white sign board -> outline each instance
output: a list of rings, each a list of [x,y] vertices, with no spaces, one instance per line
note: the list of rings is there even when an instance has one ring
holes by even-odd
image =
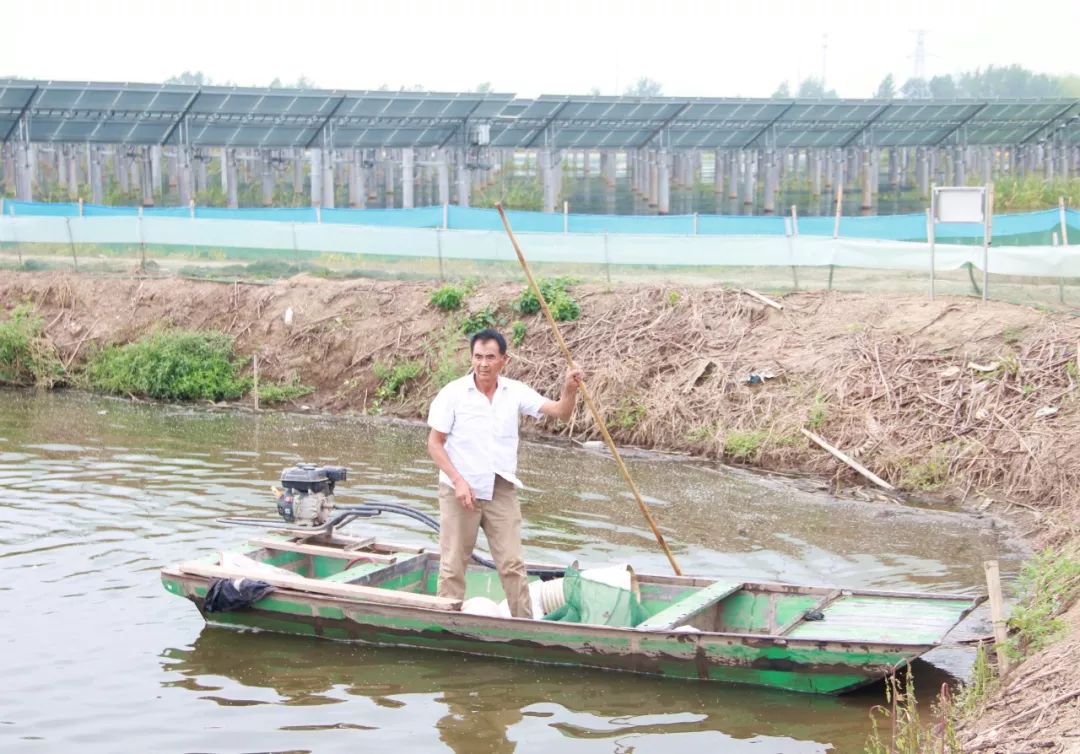
[[[985,218],[984,212],[986,191],[985,187],[943,187],[934,189],[935,195],[934,207],[935,211],[934,221],[938,223],[983,223]]]

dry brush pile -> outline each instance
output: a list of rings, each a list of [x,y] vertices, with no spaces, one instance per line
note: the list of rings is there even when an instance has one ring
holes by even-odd
[[[975,494],[1022,506],[1074,514],[1080,477],[1080,420],[1076,400],[1080,372],[1079,329],[1070,321],[1024,309],[1017,324],[1004,322],[970,342],[960,326],[965,309],[977,304],[939,304],[920,327],[897,327],[888,322],[848,320],[833,310],[840,297],[812,293],[788,298],[784,312],[772,310],[738,292],[727,290],[694,291],[674,297],[669,290],[655,289],[607,295],[594,292],[583,297],[584,319],[565,328],[568,344],[586,369],[610,430],[622,442],[748,461],[768,467],[834,474],[841,482],[863,481],[807,440],[799,430],[805,427],[825,437],[896,486],[913,491],[941,491],[965,497]],[[563,370],[558,354],[538,323],[514,374],[553,390]],[[578,437],[596,434],[591,418],[579,407],[575,423],[564,429]],[[937,331],[933,338],[921,337],[932,325]]]

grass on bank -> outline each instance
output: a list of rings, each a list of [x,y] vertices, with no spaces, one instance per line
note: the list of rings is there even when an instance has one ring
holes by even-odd
[[[108,347],[93,356],[86,368],[85,376],[89,388],[102,392],[121,395],[131,395],[162,400],[234,400],[241,397],[250,387],[250,379],[239,376],[239,365],[235,359],[233,338],[223,333],[210,331],[180,331],[159,332],[130,344]]]
[[[886,687],[886,704],[875,707],[871,712],[872,731],[864,749],[867,754],[962,754],[963,748],[957,734],[961,722],[981,713],[999,685],[999,676],[989,657],[987,648],[979,646],[971,679],[956,693],[945,683],[932,706],[930,721],[922,717],[915,694],[913,673],[908,668],[903,684],[895,677],[890,678]],[[1014,608],[1008,622],[1010,635],[1005,648],[1011,659],[1021,662],[1062,636],[1065,626],[1059,617],[1080,598],[1080,545],[1075,541],[1063,547],[1046,549],[1024,564],[1018,583],[1019,602]]]
[[[289,382],[260,384],[258,388],[259,403],[269,406],[274,406],[292,402],[300,398],[311,394],[315,391],[314,387],[302,384],[296,379]]]
[[[50,388],[64,380],[65,370],[55,347],[44,333],[44,322],[29,305],[20,305],[13,309],[6,320],[0,324],[0,385],[19,386],[38,386]]]

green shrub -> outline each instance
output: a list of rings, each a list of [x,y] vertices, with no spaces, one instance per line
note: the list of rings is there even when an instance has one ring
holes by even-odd
[[[623,400],[615,409],[614,421],[609,424],[609,428],[627,430],[627,431],[635,429],[646,417],[646,410],[644,406],[631,400]]]
[[[715,435],[717,431],[716,426],[709,424],[704,425],[698,425],[688,430],[684,433],[684,439],[690,443],[703,443],[712,439]]]
[[[1058,551],[1046,549],[1024,564],[1018,582],[1020,601],[1014,608],[1008,620],[1012,632],[1007,648],[1012,657],[1023,658],[1045,647],[1067,629],[1060,616],[1080,595],[1080,548],[1068,546]]]
[[[902,470],[900,482],[904,488],[930,492],[940,489],[949,481],[950,462],[947,448],[943,446],[935,446],[922,462],[907,467]]]
[[[815,396],[814,403],[809,413],[808,422],[808,426],[813,430],[819,430],[824,426],[828,419],[828,409],[827,400],[824,395],[819,394]]]
[[[494,310],[489,306],[477,312],[473,313],[466,317],[461,326],[461,331],[467,335],[471,335],[485,328],[491,327],[495,327],[497,323]]]
[[[155,334],[124,346],[110,346],[93,357],[87,368],[87,380],[92,389],[114,394],[142,396],[164,400],[219,400],[240,398],[250,386],[250,380],[238,376],[238,366],[234,361],[233,338],[225,333],[211,331],[172,331]]]
[[[376,390],[375,396],[380,401],[392,399],[403,395],[406,384],[420,376],[423,372],[423,366],[417,361],[407,361],[390,366],[377,361],[374,365],[373,370],[380,383]]]
[[[290,402],[314,392],[315,388],[311,386],[305,385],[294,379],[291,383],[269,383],[259,386],[258,391],[259,399],[262,404],[273,405]]]
[[[42,318],[36,315],[28,305],[21,305],[12,310],[7,320],[0,324],[0,384],[20,386],[35,385],[51,387],[62,379],[64,369],[53,345],[44,335],[44,324]]]
[[[730,456],[741,459],[748,458],[757,452],[766,439],[766,433],[758,431],[735,430],[728,434],[724,443],[724,453]]]
[[[524,341],[527,331],[527,327],[524,322],[518,321],[514,321],[512,325],[511,338],[511,344],[515,347],[519,347]]]
[[[538,285],[543,296],[547,302],[555,321],[572,321],[580,318],[580,308],[576,301],[568,294],[567,287],[574,282],[572,278],[560,277],[540,280]],[[541,309],[539,300],[530,286],[528,287],[510,304],[514,311],[525,315],[538,313]]]
[[[449,285],[444,285],[432,293],[429,298],[429,304],[443,311],[451,311],[460,309],[467,295],[466,290],[460,287]]]

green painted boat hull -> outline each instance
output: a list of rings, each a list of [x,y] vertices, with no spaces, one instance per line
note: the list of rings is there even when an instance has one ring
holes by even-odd
[[[839,694],[876,681],[932,648],[979,601],[968,597],[875,592],[849,593],[781,585],[736,585],[711,603],[701,596],[704,608],[693,604],[694,594],[705,595],[707,580],[680,577],[642,576],[642,602],[654,616],[638,629],[492,617],[405,605],[369,603],[361,599],[279,588],[250,607],[230,612],[206,612],[204,599],[212,579],[184,572],[182,565],[162,569],[162,582],[168,591],[191,600],[211,625],[260,630],[341,641],[473,654],[522,661],[635,673],[676,679],[724,682],[823,694]],[[647,600],[648,593],[676,595],[669,602],[698,609],[688,618],[680,614],[677,622],[722,627],[725,631],[673,630],[657,627],[672,610],[661,599]],[[430,562],[416,579],[395,575],[393,584],[421,595],[434,587]],[[823,604],[833,619],[812,623],[802,620],[807,604]],[[904,617],[896,627],[867,619],[884,611],[889,621]],[[919,618],[912,605],[925,605],[926,624],[918,631]],[[892,634],[919,641],[896,641]],[[479,573],[486,589],[492,580]],[[320,570],[312,558],[311,572]]]

